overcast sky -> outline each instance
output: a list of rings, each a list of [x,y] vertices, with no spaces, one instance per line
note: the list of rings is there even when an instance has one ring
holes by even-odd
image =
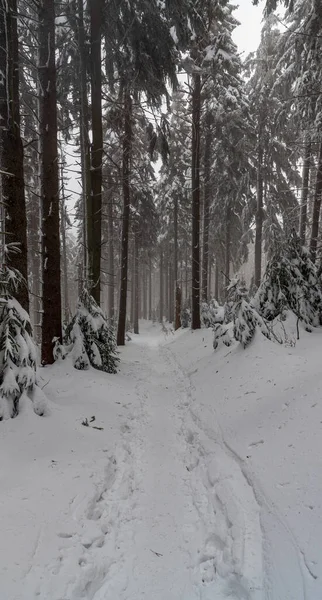
[[[234,40],[241,52],[245,52],[246,56],[250,52],[256,50],[259,44],[261,28],[262,27],[261,22],[263,14],[263,1],[260,2],[259,6],[254,6],[251,0],[237,0],[236,4],[239,4],[239,8],[234,12],[234,15],[241,24],[235,31],[233,35]]]

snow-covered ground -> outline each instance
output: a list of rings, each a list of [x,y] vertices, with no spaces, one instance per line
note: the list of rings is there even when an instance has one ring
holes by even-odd
[[[0,423],[0,600],[264,600],[322,600],[322,518],[321,435],[322,431],[321,362],[322,331],[301,332],[300,341],[281,346],[258,335],[246,351],[237,345],[212,350],[212,331],[182,331],[165,337],[158,324],[142,323],[142,332],[122,350],[120,374],[111,376],[97,371],[75,372],[68,359],[40,371],[42,389],[50,401],[50,416],[37,417],[27,399],[23,400],[21,413],[16,419]],[[81,424],[87,417],[90,427]]]

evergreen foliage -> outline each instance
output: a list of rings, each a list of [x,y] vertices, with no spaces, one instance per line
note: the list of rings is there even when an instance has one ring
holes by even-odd
[[[22,282],[22,277],[18,272],[3,266],[0,270],[0,420],[16,417],[19,412],[19,401],[23,393],[32,391],[36,383],[36,348],[32,338],[32,330],[29,315],[12,296]]]
[[[72,354],[74,367],[79,370],[86,370],[91,366],[96,369],[104,371],[108,373],[116,373],[119,360],[116,346],[116,342],[114,329],[110,324],[102,311],[88,291],[84,289],[79,298],[76,313],[66,330],[66,341],[72,344]]]
[[[226,325],[221,324],[223,323],[216,323],[213,328],[214,336],[213,343],[213,347],[215,351],[219,345],[219,341],[222,341],[228,348],[232,343],[232,339],[229,332],[229,327]]]
[[[258,326],[265,337],[269,338],[269,333],[263,319],[249,302],[246,288],[240,284],[238,280],[233,280],[229,287],[229,294],[232,301],[233,329],[234,338],[241,343],[244,349],[251,342]]]
[[[190,302],[185,302],[181,312],[181,327],[183,328],[187,328],[190,326],[191,320],[191,315]]]
[[[224,319],[224,308],[220,306],[218,302],[214,298],[209,303],[203,302],[201,306],[201,319],[202,323],[205,328],[213,327],[217,324],[223,323]]]
[[[253,301],[253,305],[264,318],[272,320],[286,309],[292,310],[299,319],[308,325],[318,326],[321,322],[322,308],[322,296],[321,285],[316,267],[311,260],[309,250],[301,245],[298,235],[293,231],[288,240],[282,245],[269,262],[263,279]]]

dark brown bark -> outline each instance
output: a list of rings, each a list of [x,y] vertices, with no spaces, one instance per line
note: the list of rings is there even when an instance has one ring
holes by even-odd
[[[147,307],[147,265],[145,264],[143,265],[142,274],[142,298],[143,302],[142,303],[143,319],[147,319],[148,314]]]
[[[131,304],[130,319],[131,326],[133,326],[134,321],[135,301],[135,262],[134,249],[133,247],[133,251],[129,253],[131,258],[130,263],[129,275],[130,291],[130,300]]]
[[[113,209],[113,198],[110,192],[108,199],[107,207],[108,215],[108,277],[109,282],[108,289],[108,306],[110,320],[114,318],[115,311],[114,298],[115,281],[114,258],[114,232]]]
[[[310,243],[310,247],[311,259],[315,264],[316,258],[318,237],[319,233],[319,225],[321,205],[322,193],[322,143],[320,144],[319,153],[318,164],[315,189],[313,205],[312,226]]]
[[[68,277],[67,257],[66,234],[66,225],[67,221],[66,216],[66,208],[64,198],[64,184],[62,183],[62,191],[63,197],[61,201],[61,214],[60,223],[61,229],[62,251],[62,263],[63,295],[63,300],[64,298],[63,307],[64,321],[68,323],[70,315],[69,302]],[[62,174],[62,181],[63,183],[63,172]]]
[[[91,285],[91,294],[100,306],[101,276],[101,243],[102,199],[102,169],[103,147],[102,114],[102,104],[101,100],[102,88],[101,63],[101,34],[102,12],[102,0],[89,0],[90,16],[91,42],[90,70],[91,74],[91,109],[92,131],[91,162],[91,184],[92,236],[92,246],[88,245],[89,261],[89,269]]]
[[[214,291],[215,298],[218,302],[219,300],[219,271],[218,260],[216,260],[215,267],[215,293]]]
[[[261,136],[262,134],[260,128],[258,139],[257,164],[257,203],[255,221],[256,230],[255,233],[255,258],[254,279],[254,283],[257,289],[259,287],[261,280],[262,254],[262,240],[263,218],[263,176],[262,172],[263,166],[263,153]]]
[[[38,69],[40,93],[40,125],[41,198],[42,206],[42,261],[43,295],[42,344],[42,364],[53,364],[53,337],[61,338],[62,326],[61,294],[60,251],[59,218],[59,184],[57,138],[56,74],[55,55],[55,21],[54,0],[40,0],[39,5],[39,65]]]
[[[211,114],[208,113],[206,121],[206,136],[205,143],[204,166],[204,201],[203,224],[203,252],[202,275],[202,298],[204,302],[208,302],[208,278],[209,256],[209,232],[210,212],[211,190],[211,183],[210,179],[211,175],[211,143],[212,139],[211,124]]]
[[[77,32],[78,36],[79,64],[79,81],[80,103],[80,144],[81,154],[82,176],[83,227],[83,272],[82,279],[88,287],[88,247],[93,248],[93,219],[91,199],[91,163],[89,133],[89,113],[87,87],[87,78],[88,68],[86,55],[83,4],[83,0],[78,0],[77,4],[78,20]]]
[[[171,261],[169,261],[169,317],[168,319],[170,323],[173,323],[174,319],[174,314],[175,294],[174,277],[173,266]]]
[[[137,236],[135,236],[134,241],[134,285],[134,333],[139,335],[139,300],[140,296],[139,291],[140,286],[139,285],[139,279],[140,275],[139,270],[139,247],[137,239]]]
[[[164,251],[160,250],[160,265],[159,269],[160,281],[160,293],[159,314],[159,319],[160,323],[163,323],[164,309],[164,302],[163,304],[164,296],[164,287],[163,266],[163,252]]]
[[[164,310],[164,315],[168,321],[169,317],[169,260],[168,256],[169,252],[167,247],[164,257]]]
[[[5,205],[5,242],[9,249],[11,244],[17,247],[17,251],[13,251],[6,255],[5,259],[11,267],[17,269],[24,278],[24,282],[16,292],[16,297],[25,310],[29,311],[28,276],[27,243],[27,225],[24,182],[23,147],[20,132],[19,79],[19,63],[17,21],[17,0],[1,0],[0,7],[0,66],[2,83],[0,95],[1,145],[1,166],[2,194]]]
[[[175,194],[174,203],[174,278],[175,300],[175,317],[174,321],[175,329],[176,330],[181,327],[181,290],[179,286],[178,279],[178,198]]]
[[[201,78],[199,74],[193,74],[193,81],[192,104],[192,303],[191,326],[193,330],[201,328],[200,315],[200,123],[201,101]]]
[[[302,178],[301,204],[300,207],[300,217],[299,232],[300,238],[302,245],[305,245],[306,239],[307,212],[307,207],[309,188],[310,167],[311,155],[311,144],[309,139],[307,138],[305,142],[304,155]]]
[[[230,273],[231,251],[231,209],[229,203],[228,204],[226,210],[225,236],[225,269],[226,283],[225,287],[227,288],[230,277]]]
[[[129,92],[125,89],[124,96],[124,126],[123,147],[122,170],[123,200],[122,235],[121,264],[121,282],[119,304],[119,314],[117,340],[118,345],[125,345],[125,340],[126,312],[127,300],[128,254],[128,243],[130,220],[130,167],[131,145],[132,130],[131,123],[131,98]]]
[[[148,316],[149,320],[152,320],[152,263],[151,256],[149,256],[149,280],[148,284],[149,304],[149,312]]]

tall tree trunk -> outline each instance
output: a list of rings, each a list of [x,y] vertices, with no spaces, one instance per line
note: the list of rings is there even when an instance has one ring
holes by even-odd
[[[118,345],[125,345],[126,310],[127,300],[128,256],[128,243],[130,220],[130,168],[131,146],[132,129],[131,120],[131,98],[127,89],[124,93],[124,127],[123,146],[122,169],[123,201],[122,236],[121,263],[121,282],[119,304],[119,314],[117,338]]]
[[[134,238],[134,284],[135,282],[134,291],[134,333],[139,335],[139,297],[140,299],[139,290],[140,289],[139,282],[139,248],[137,238],[137,233]]]
[[[263,162],[262,133],[262,129],[260,128],[258,136],[257,166],[257,204],[255,222],[256,226],[255,237],[255,258],[254,279],[254,283],[257,289],[259,287],[261,280],[262,254],[262,240],[263,218],[263,173],[262,175]]]
[[[160,291],[159,318],[160,323],[163,323],[164,309],[164,302],[163,304],[164,296],[164,287],[163,268],[164,270],[163,263],[163,252],[164,251],[160,250],[160,265],[159,269],[160,279]]]
[[[170,323],[173,323],[174,319],[174,288],[174,275],[172,262],[170,259],[169,264],[169,317],[168,319]]]
[[[114,232],[113,209],[113,195],[109,193],[107,206],[108,216],[108,278],[109,283],[108,290],[108,305],[109,315],[110,319],[114,319],[115,311],[114,296],[115,284],[114,277],[115,279],[114,262]]]
[[[230,273],[231,251],[231,209],[229,201],[228,202],[226,212],[225,235],[225,269],[226,283],[225,287],[227,288],[230,277]]]
[[[145,262],[142,272],[142,286],[143,306],[143,319],[147,320],[147,315],[148,317],[147,310],[147,266]]]
[[[148,284],[149,302],[149,311],[148,318],[151,322],[152,318],[152,265],[151,254],[149,257],[149,280]]]
[[[176,330],[181,327],[181,291],[179,286],[178,277],[178,198],[175,193],[174,202],[174,279],[175,301],[175,317],[174,321],[175,329]]]
[[[202,276],[202,298],[204,302],[208,302],[208,278],[209,256],[209,233],[210,211],[211,189],[211,183],[210,179],[211,173],[211,143],[212,139],[211,122],[211,113],[208,113],[206,120],[206,136],[205,143],[204,166],[204,202],[203,225],[203,253]]]
[[[305,245],[306,239],[307,212],[307,207],[309,187],[310,168],[311,152],[311,145],[309,137],[307,136],[305,141],[304,156],[302,176],[302,190],[301,194],[300,217],[299,232],[300,238],[302,245]]]
[[[193,74],[193,81],[192,104],[192,315],[191,326],[193,330],[199,329],[201,325],[200,320],[200,123],[201,101],[201,76],[198,74]]]
[[[215,290],[214,292],[215,298],[218,302],[219,300],[219,270],[218,261],[216,258],[215,267]]]
[[[102,104],[101,100],[102,90],[101,61],[101,34],[102,12],[102,0],[89,0],[91,40],[91,54],[90,58],[91,86],[92,140],[91,163],[91,184],[92,236],[92,246],[88,248],[89,254],[89,267],[91,283],[91,293],[99,306],[100,304],[101,278],[101,232],[102,210],[102,170],[103,148],[102,113]]]
[[[42,364],[50,364],[54,363],[53,352],[53,337],[61,338],[62,326],[61,294],[60,251],[59,218],[59,182],[57,136],[56,74],[55,55],[55,19],[54,0],[40,0],[38,4],[39,16],[39,65],[38,70],[40,93],[39,122],[40,141],[41,181],[42,226],[42,266],[43,288],[42,347]]]
[[[130,300],[131,304],[130,319],[131,326],[133,326],[134,322],[135,306],[135,261],[134,244],[132,244],[133,246],[132,257],[131,255],[131,251],[129,254],[131,258],[130,263],[129,281],[130,283]]]
[[[87,87],[87,73],[88,73],[85,41],[83,4],[84,0],[77,0],[78,4],[78,25],[77,29],[78,39],[79,61],[79,74],[80,110],[80,141],[81,157],[82,179],[83,237],[83,274],[82,278],[87,288],[88,285],[88,247],[93,248],[93,218],[91,198],[91,163],[89,133],[89,113]]]
[[[319,232],[319,225],[321,204],[322,194],[322,141],[320,144],[319,153],[318,164],[315,189],[313,206],[312,225],[310,245],[311,259],[315,264],[316,258],[317,248],[317,244]]]
[[[12,243],[18,247],[18,252],[12,251],[5,258],[11,266],[19,271],[24,278],[24,282],[17,291],[16,297],[25,310],[29,311],[28,278],[27,243],[27,225],[24,182],[23,148],[20,131],[19,78],[19,63],[17,21],[17,0],[1,0],[0,5],[0,68],[1,74],[0,97],[1,144],[2,194],[5,205],[5,242],[9,250]]]
[[[167,321],[169,318],[169,251],[168,247],[167,247],[164,258],[164,314]]]

